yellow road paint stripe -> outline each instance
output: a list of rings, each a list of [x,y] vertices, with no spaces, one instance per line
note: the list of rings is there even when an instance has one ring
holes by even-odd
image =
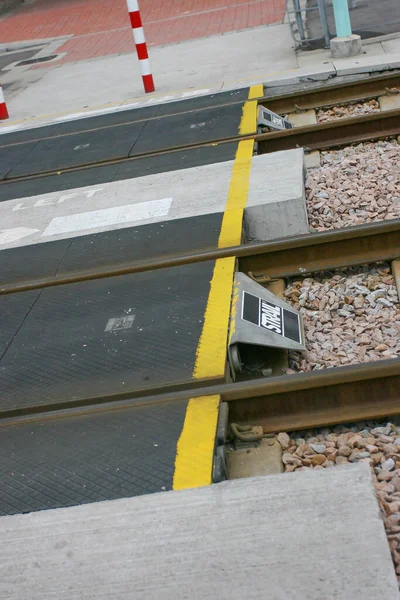
[[[252,99],[259,98],[263,97],[264,93],[264,88],[263,84],[257,84],[259,85],[254,85],[250,87],[249,93],[248,96],[249,100]]]
[[[234,257],[216,261],[207,304],[202,332],[197,349],[193,377],[197,379],[223,376],[225,371],[226,357],[226,345],[230,311],[230,304],[235,263]],[[254,144],[253,140],[245,140],[239,143],[232,171],[230,186],[219,238],[218,246],[223,247],[240,244],[242,233],[243,212],[246,205],[250,181],[251,163]],[[240,128],[245,133],[253,131],[256,125],[255,114],[253,123],[248,120],[248,105],[257,103],[253,101],[249,101],[244,104]],[[255,94],[254,90],[250,87],[249,96]]]
[[[177,445],[177,452],[175,462],[175,469],[173,481],[173,489],[177,490],[205,486],[212,484],[212,463],[220,397],[216,396],[208,396],[189,400],[182,432]]]
[[[177,446],[173,484],[174,490],[206,486],[212,484],[212,465],[220,396],[210,396],[190,399],[186,412],[185,421]],[[230,257],[217,260],[214,268],[202,331],[197,350],[193,375],[196,379],[223,376],[225,372],[226,360],[226,351],[233,281],[235,269],[235,257]],[[247,201],[249,187],[253,146],[253,140],[245,140],[239,143],[233,167],[230,186],[218,244],[219,247],[234,245],[240,243],[241,238],[243,214]],[[256,128],[256,102],[250,99],[263,95],[260,86],[253,86],[249,92],[249,101],[244,104],[240,130],[241,134],[252,133]]]
[[[235,261],[235,257],[228,257],[216,261],[211,282],[203,327],[197,349],[193,377],[198,379],[223,376],[225,372],[226,356],[226,343],[229,320],[230,306],[232,285]]]
[[[257,108],[258,104],[256,100],[250,100],[245,103],[243,108],[241,122],[239,128],[239,134],[243,135],[255,133],[257,128]]]

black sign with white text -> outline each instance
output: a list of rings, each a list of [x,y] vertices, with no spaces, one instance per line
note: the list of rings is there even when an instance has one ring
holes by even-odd
[[[298,343],[301,343],[300,323],[298,314],[271,302],[257,297],[244,291],[243,296],[243,302],[242,319],[267,330]]]

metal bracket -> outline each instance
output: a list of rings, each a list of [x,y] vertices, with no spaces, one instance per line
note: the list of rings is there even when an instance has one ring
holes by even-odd
[[[240,355],[239,344],[245,344],[284,349],[305,351],[304,329],[302,315],[283,300],[277,297],[245,274],[237,272],[235,277],[230,324],[230,332],[228,352],[229,361],[233,372],[238,373],[242,372],[243,366]]]
[[[268,127],[279,130],[292,129],[293,125],[289,120],[282,117],[262,106],[258,106],[258,126],[264,127]]]

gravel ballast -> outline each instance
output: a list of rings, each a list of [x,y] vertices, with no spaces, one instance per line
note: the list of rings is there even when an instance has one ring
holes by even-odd
[[[390,267],[386,262],[381,264],[370,265],[314,274],[307,277],[299,277],[288,282],[288,286],[284,293],[285,299],[303,315],[306,343],[306,352],[290,352],[288,373],[309,371],[385,359],[397,358],[400,354],[400,308],[398,295],[395,283]]]
[[[284,468],[285,472],[310,469],[321,469],[358,462],[367,462],[371,468],[375,487],[397,576],[400,584],[400,420],[393,418],[391,422],[360,422],[353,425],[339,425],[328,428],[287,433],[283,432],[279,433],[278,439],[282,447]]]
[[[316,112],[316,116],[318,123],[323,123],[345,118],[353,117],[380,112],[380,106],[377,100],[373,99],[363,102],[357,102],[342,104],[330,107],[317,109]]]
[[[400,145],[395,141],[380,141],[373,143],[365,143],[333,151],[321,152],[321,166],[309,169],[306,184],[306,192],[308,216],[311,231],[323,231],[391,219],[400,218]]]

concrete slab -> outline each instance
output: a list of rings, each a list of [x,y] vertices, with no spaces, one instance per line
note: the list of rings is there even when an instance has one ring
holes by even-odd
[[[360,464],[346,467],[224,482],[214,486],[112,501],[0,518],[0,594],[2,598],[29,598],[33,600],[56,597],[60,600],[97,599],[123,600],[127,598],[176,600],[190,597],[194,600],[209,598],[258,600],[267,594],[271,600],[296,599],[319,600],[324,597],[340,600],[373,600],[377,597],[398,600],[398,586],[368,466]]]
[[[317,122],[315,109],[306,110],[299,112],[288,113],[288,118],[292,123],[296,127],[298,127],[316,124]]]
[[[303,149],[294,149],[288,151],[284,151],[253,157],[253,164],[250,179],[250,186],[244,222],[245,237],[247,241],[261,241],[309,232],[304,185],[304,176],[305,170]],[[268,155],[271,160],[266,160]]]
[[[366,73],[379,72],[394,69],[400,69],[400,52],[397,53],[374,56],[363,56],[355,58],[341,59],[337,59],[333,60],[333,64],[336,70],[338,76],[359,73]]]
[[[94,108],[101,108],[101,104],[131,102],[140,99],[147,103],[157,102],[157,95],[173,97],[180,89],[197,96],[196,89],[208,92],[242,87],[252,82],[262,82],[268,73],[298,67],[289,29],[285,24],[266,27],[185,42],[151,49],[151,59],[157,93],[144,99],[139,65],[134,53],[116,56],[111,56],[61,65],[54,64],[47,70],[43,70],[41,79],[29,85],[21,80],[19,90],[9,98],[8,104],[11,120],[41,115],[51,115],[81,110],[90,105]],[[252,48],[251,61],[243,48]],[[172,75],[171,65],[179,65]]]
[[[318,64],[332,62],[330,50],[322,49],[316,49],[318,50],[306,51],[298,51],[297,58],[299,67],[312,66]],[[381,55],[381,56],[385,54],[384,45],[380,42],[370,43],[366,43],[366,40],[363,40],[363,55],[372,56]]]
[[[306,154],[304,159],[305,163],[305,167],[308,169],[309,168],[319,167],[320,165],[320,151],[314,151]]]
[[[231,178],[233,161],[219,163],[121,181],[79,188],[61,192],[21,198],[0,203],[0,216],[2,227],[0,234],[0,249],[78,236],[86,234],[211,213],[221,212],[225,210]],[[249,239],[269,239],[308,231],[304,197],[303,170],[303,149],[299,149],[254,157],[245,220]]]
[[[398,39],[394,39],[382,42],[382,44],[383,48],[386,53],[399,53],[400,51],[400,37],[396,38]]]
[[[400,94],[392,94],[394,95],[383,96],[379,97],[378,100],[380,107],[381,111],[395,110],[400,108]]]
[[[229,480],[283,473],[282,448],[277,439],[278,438],[267,438],[260,441],[260,446],[254,447],[243,448],[227,453],[227,463]]]
[[[277,74],[265,77],[263,81],[266,88],[271,87],[275,87],[285,85],[290,85],[296,83],[303,83],[317,81],[325,81],[336,76],[336,71],[332,63],[333,62],[325,62],[322,64],[316,64]]]

